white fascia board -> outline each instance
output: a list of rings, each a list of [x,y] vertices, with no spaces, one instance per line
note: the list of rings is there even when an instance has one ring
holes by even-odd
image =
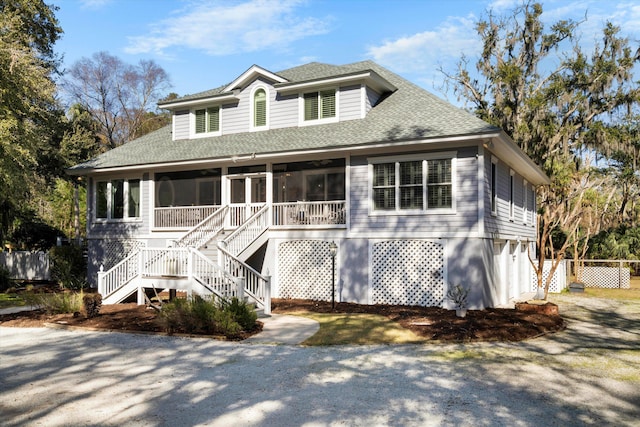
[[[283,83],[287,82],[287,80],[263,68],[256,65],[254,65],[251,67],[232,82],[226,87],[225,86],[224,92],[230,91],[236,89],[240,86],[249,81],[252,81],[256,76],[261,75],[270,80],[274,81],[278,83]]]
[[[221,103],[227,101],[238,100],[239,91],[235,91],[231,93],[226,93],[219,95],[195,99],[180,101],[164,103],[159,103],[157,107],[164,109],[173,110],[181,108],[190,108],[202,105],[216,103]]]
[[[349,75],[338,76],[329,78],[291,84],[277,85],[275,87],[278,92],[283,94],[292,93],[314,88],[326,86],[337,86],[343,84],[364,82],[370,87],[381,92],[391,92],[396,90],[396,87],[384,79],[376,73],[372,71],[365,71],[365,72]]]
[[[493,150],[501,160],[525,178],[529,182],[535,185],[551,185],[551,180],[544,172],[505,132],[501,131],[499,135],[493,139],[495,145]]]

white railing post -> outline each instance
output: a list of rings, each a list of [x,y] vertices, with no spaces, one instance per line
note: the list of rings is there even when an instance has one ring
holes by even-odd
[[[105,289],[105,280],[106,272],[104,272],[104,265],[101,265],[98,274],[98,291],[101,295],[106,296]]]
[[[245,280],[247,280],[243,277],[238,277],[236,280],[237,289],[236,294],[237,292],[237,297],[239,301],[244,301]]]
[[[270,315],[271,313],[271,277],[267,269],[267,274],[265,277],[264,299],[263,304],[264,302],[264,314],[266,315]]]

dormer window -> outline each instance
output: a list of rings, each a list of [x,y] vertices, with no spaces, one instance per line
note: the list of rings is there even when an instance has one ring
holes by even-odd
[[[320,120],[334,118],[336,117],[336,92],[335,88],[330,90],[326,90],[315,92],[305,93],[303,97],[304,99],[304,121]]]
[[[205,109],[201,109],[195,110],[195,133],[198,134],[212,133],[220,131],[220,107],[216,106],[217,107],[210,107]]]
[[[253,97],[253,128],[262,127],[267,126],[267,98],[266,91],[262,88],[255,91]]]

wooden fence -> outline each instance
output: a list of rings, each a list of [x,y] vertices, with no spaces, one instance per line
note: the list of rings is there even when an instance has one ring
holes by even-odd
[[[0,252],[0,265],[8,270],[12,279],[21,280],[50,280],[50,262],[49,255],[44,252],[36,252],[14,251],[12,252]]]

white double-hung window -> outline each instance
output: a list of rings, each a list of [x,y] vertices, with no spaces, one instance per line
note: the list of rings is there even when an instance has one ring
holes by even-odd
[[[455,177],[455,153],[439,153],[426,156],[406,156],[394,158],[381,158],[369,159],[371,211],[375,213],[421,213],[436,210],[447,210],[451,211],[455,209],[454,185]]]

